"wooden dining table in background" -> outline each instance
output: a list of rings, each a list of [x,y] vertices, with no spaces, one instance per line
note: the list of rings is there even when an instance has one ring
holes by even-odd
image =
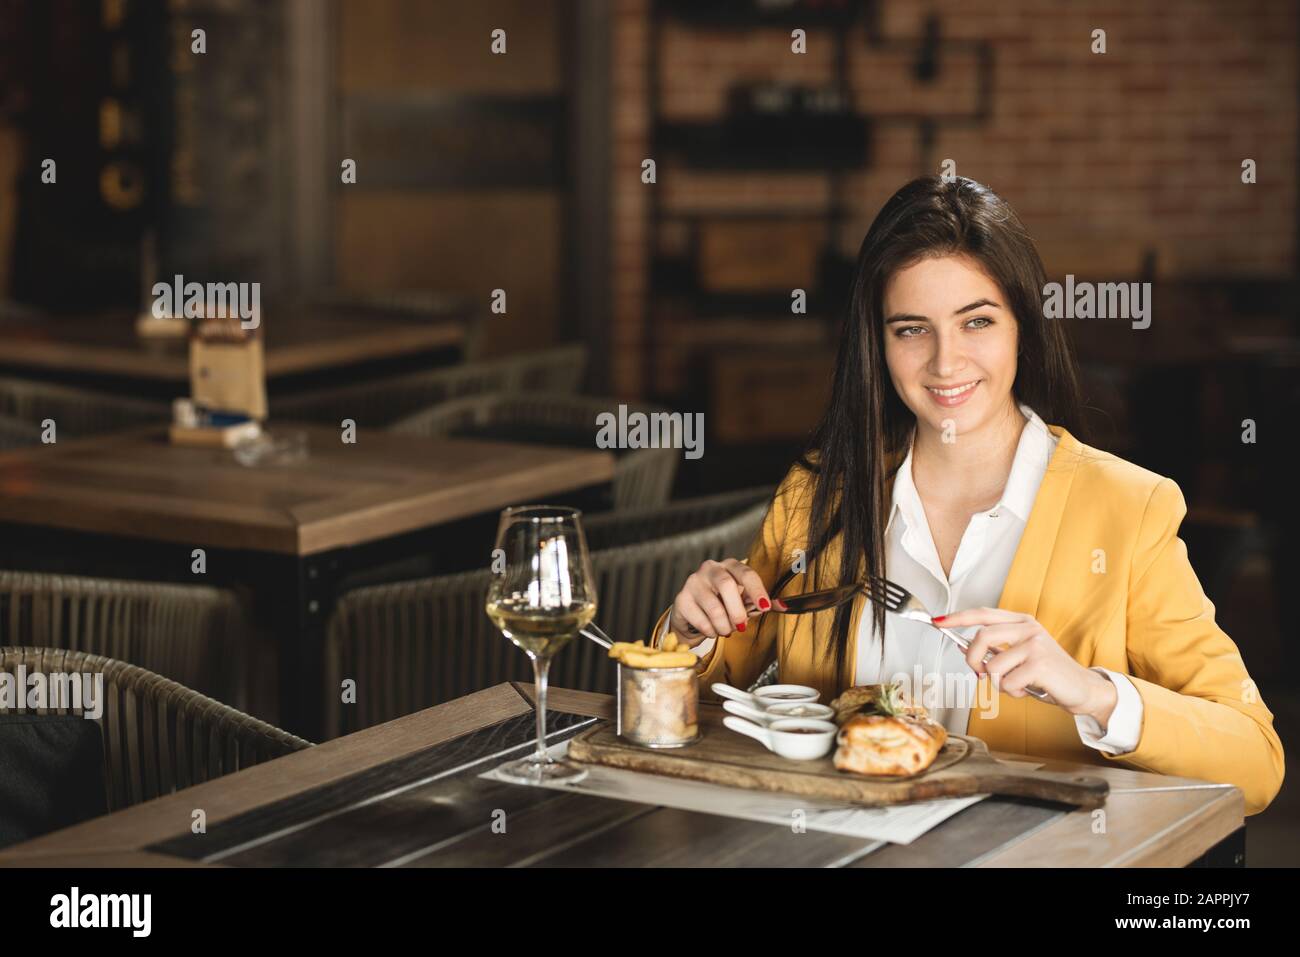
[[[1102,776],[1111,786],[1104,808],[1092,810],[1017,798],[988,797],[966,807],[906,846],[613,798],[505,783],[479,776],[534,746],[533,686],[505,683],[192,788],[8,848],[0,853],[0,866],[34,867],[303,866],[424,867],[503,866],[839,866],[847,867],[1054,866],[1182,866],[1195,863],[1241,864],[1244,857],[1243,796],[1238,788],[1126,769],[1037,758],[1046,770]],[[548,696],[548,740],[557,743],[612,715],[613,699],[606,695],[552,688]],[[193,809],[206,811],[207,832],[192,833]]]
[[[259,617],[269,623],[279,649],[279,715],[264,715],[309,740],[320,740],[324,626],[341,585],[360,572],[413,557],[428,558],[437,572],[487,566],[499,509],[540,499],[596,509],[610,506],[614,456],[607,451],[468,439],[437,439],[360,429],[353,444],[344,443],[340,429],[276,422],[271,434],[299,433],[306,438],[307,456],[285,464],[244,467],[228,451],[172,445],[159,427],[0,452],[0,568],[243,586],[252,592]],[[204,549],[205,573],[194,575],[195,549]]]
[[[30,376],[60,375],[73,384],[133,386],[132,394],[157,393],[170,396],[189,380],[188,338],[143,338],[135,332],[135,316],[124,314],[49,317],[0,320],[0,370]],[[405,318],[353,309],[296,305],[266,308],[263,321],[265,372],[271,387],[281,380],[323,375],[333,371],[389,361],[405,361],[458,350],[466,339],[468,314],[460,311],[423,319]]]

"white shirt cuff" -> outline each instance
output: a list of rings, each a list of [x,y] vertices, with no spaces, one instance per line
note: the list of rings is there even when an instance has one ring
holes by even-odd
[[[690,650],[701,658],[708,654],[712,650],[717,638],[709,637],[692,648]],[[654,637],[654,642],[655,646],[660,646],[669,629],[669,625],[670,617],[665,616],[664,623],[658,632]]]
[[[1141,735],[1143,710],[1141,697],[1136,688],[1126,675],[1101,667],[1093,667],[1092,670],[1107,676],[1117,689],[1117,701],[1104,734],[1100,725],[1095,718],[1085,715],[1075,715],[1076,725],[1082,742],[1089,747],[1113,754],[1123,754],[1136,750]]]

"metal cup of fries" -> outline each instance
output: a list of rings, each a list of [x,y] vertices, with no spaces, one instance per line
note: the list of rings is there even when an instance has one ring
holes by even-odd
[[[679,748],[690,744],[699,739],[698,707],[699,691],[695,654],[685,649],[677,651],[677,638],[670,632],[660,648],[648,647],[644,642],[630,643],[617,642],[610,648],[609,656],[618,660],[616,730],[618,735],[633,744],[656,749]]]

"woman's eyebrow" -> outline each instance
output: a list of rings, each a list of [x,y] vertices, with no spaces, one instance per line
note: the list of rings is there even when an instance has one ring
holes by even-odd
[[[959,315],[981,307],[988,306],[999,309],[1003,308],[999,304],[987,298],[977,300],[955,311],[953,315]]]
[[[952,315],[960,315],[978,308],[987,306],[1000,309],[1004,307],[988,298],[977,300],[955,311]],[[900,314],[891,315],[885,321],[885,325],[899,322],[929,322],[929,317],[913,314]]]

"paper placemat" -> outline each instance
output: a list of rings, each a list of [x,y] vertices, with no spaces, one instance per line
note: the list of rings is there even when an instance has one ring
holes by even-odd
[[[712,814],[889,843],[907,845],[959,811],[989,796],[979,795],[875,808],[840,804],[792,795],[730,788],[714,784],[595,765],[583,765],[589,771],[585,778],[573,784],[553,783],[538,785],[558,790]],[[557,759],[567,754],[568,740],[549,747],[548,752]],[[479,776],[498,781],[507,781],[493,769]],[[1005,762],[1035,768],[1043,767],[1039,762]]]

